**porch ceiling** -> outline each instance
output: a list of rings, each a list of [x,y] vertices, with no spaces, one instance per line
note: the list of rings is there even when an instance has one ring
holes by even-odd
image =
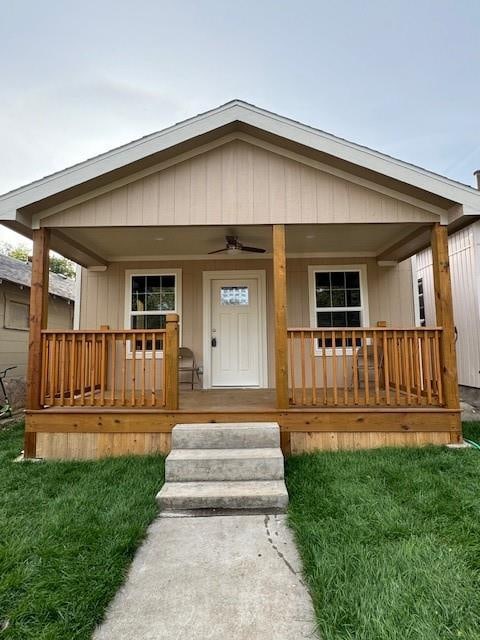
[[[254,258],[271,256],[272,247],[272,226],[247,226],[233,227],[224,226],[182,227],[144,227],[76,228],[62,229],[62,237],[66,243],[71,242],[73,246],[84,246],[93,255],[100,257],[106,262],[130,260],[156,260],[180,258],[206,257],[209,252],[222,248],[225,244],[225,235],[237,235],[243,244],[265,248],[266,254],[241,253],[234,257]],[[344,256],[388,258],[388,249],[395,246],[397,250],[396,260],[402,257],[398,252],[398,246],[404,238],[421,237],[426,227],[415,223],[370,224],[287,225],[286,234],[287,254],[291,256]],[[221,253],[211,257],[215,259],[231,259],[230,255]],[[99,264],[94,259],[92,264]]]

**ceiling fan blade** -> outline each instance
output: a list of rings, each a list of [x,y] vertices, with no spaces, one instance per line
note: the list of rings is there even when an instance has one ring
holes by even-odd
[[[207,252],[209,253],[207,255],[219,253],[224,252],[228,250],[227,248],[223,248],[223,249]]]
[[[251,252],[260,253],[265,253],[266,251],[266,249],[254,247],[251,247],[242,245],[241,247],[241,251]]]

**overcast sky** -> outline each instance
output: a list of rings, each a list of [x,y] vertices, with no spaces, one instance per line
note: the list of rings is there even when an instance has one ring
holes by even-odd
[[[480,168],[480,0],[319,0],[315,1],[249,0],[173,0],[44,1],[0,0],[0,194],[13,188],[235,98],[239,98],[472,185],[474,169]],[[2,227],[0,237],[11,240]]]

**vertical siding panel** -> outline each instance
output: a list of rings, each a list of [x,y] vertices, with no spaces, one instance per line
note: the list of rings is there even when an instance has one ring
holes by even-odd
[[[185,162],[176,166],[174,176],[174,224],[190,224],[191,220],[190,209],[190,198],[191,184],[190,180],[191,170],[191,163]]]
[[[159,199],[158,222],[160,224],[166,225],[174,223],[175,215],[175,192],[174,188],[175,176],[175,168],[170,168],[158,174],[159,185],[158,186]]]
[[[252,223],[254,219],[253,204],[253,163],[252,159],[253,151],[253,147],[243,142],[238,142],[236,149],[237,183],[236,187],[237,191],[237,215],[239,220],[243,220],[247,223]]]
[[[301,223],[315,223],[317,215],[316,198],[316,171],[308,167],[302,167],[300,174],[301,200]]]
[[[333,182],[332,177],[325,173],[318,172],[316,179],[316,221],[327,220],[335,221],[333,202]]]
[[[206,200],[207,222],[210,224],[221,224],[222,220],[222,165],[221,152],[217,149],[206,155],[206,168],[207,172],[206,179]]]
[[[290,160],[285,160],[285,191],[286,209],[285,213],[286,221],[292,223],[297,222],[301,219],[302,213],[300,165]]]
[[[237,153],[235,144],[222,146],[222,221],[227,224],[236,217],[239,222],[241,220],[238,214],[237,203]]]
[[[158,223],[158,206],[159,202],[158,185],[158,180],[156,175],[147,177],[143,181],[143,199],[142,222],[145,225],[154,225]]]
[[[202,155],[192,160],[191,165],[190,196],[191,224],[201,225],[206,223],[207,216],[206,211],[206,155]]]
[[[349,201],[347,185],[346,181],[339,179],[333,179],[333,201],[334,221],[337,222],[338,220],[345,221],[350,221]]]
[[[127,224],[132,225],[137,225],[142,223],[143,199],[143,180],[131,183],[127,187]]]
[[[268,165],[268,153],[262,150],[256,150],[253,156],[253,181],[254,185],[253,196],[253,200],[254,222],[263,223],[270,221],[269,208],[269,188],[268,173],[267,169]]]
[[[272,153],[268,158],[268,171],[269,191],[270,197],[269,201],[270,209],[268,219],[272,223],[278,220],[282,220],[286,219],[286,177],[285,160],[281,157]]]
[[[127,192],[126,188],[120,188],[113,191],[111,195],[112,203],[112,224],[122,226],[127,223]]]

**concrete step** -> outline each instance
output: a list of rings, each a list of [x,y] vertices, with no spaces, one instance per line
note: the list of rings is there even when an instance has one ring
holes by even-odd
[[[167,482],[216,481],[271,480],[282,480],[284,476],[284,459],[279,447],[273,448],[216,449],[175,449],[168,455],[165,465],[165,477]]]
[[[247,423],[225,423],[203,424],[180,424],[175,426],[172,431],[172,449],[232,449],[255,448],[274,448],[280,446],[280,435],[278,423],[254,422]]]
[[[288,496],[285,484],[282,480],[269,481],[183,482],[167,482],[157,495],[157,503],[162,510],[225,509],[256,509],[282,511],[286,509],[288,502]]]

